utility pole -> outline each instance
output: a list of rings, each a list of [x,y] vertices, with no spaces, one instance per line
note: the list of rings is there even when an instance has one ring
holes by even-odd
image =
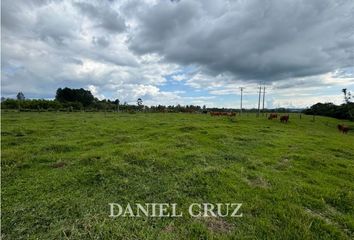
[[[264,115],[264,111],[265,97],[265,86],[263,86],[263,98],[262,111],[262,115]]]
[[[260,112],[260,108],[261,94],[262,87],[260,85],[259,88],[259,95],[258,104],[258,108],[257,117],[259,117]]]
[[[120,102],[119,99],[116,99],[117,103],[117,112],[119,112],[119,106]]]
[[[243,93],[243,87],[240,88],[241,92],[241,96],[240,107],[240,116],[242,113],[242,107]]]

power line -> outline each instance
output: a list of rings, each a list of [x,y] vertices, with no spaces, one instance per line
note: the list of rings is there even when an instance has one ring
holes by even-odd
[[[258,104],[258,108],[257,117],[259,117],[260,112],[260,108],[261,94],[262,87],[260,85],[259,88],[259,95]]]
[[[266,89],[264,85],[263,87],[263,98],[262,111],[262,116],[264,114],[264,110],[265,98],[265,89]]]
[[[243,93],[243,89],[245,88],[241,87],[240,89],[241,91],[241,95],[240,108],[240,114],[242,114],[242,107]]]

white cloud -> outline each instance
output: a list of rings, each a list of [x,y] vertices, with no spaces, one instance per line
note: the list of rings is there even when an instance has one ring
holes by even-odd
[[[350,11],[354,6],[352,1],[326,0],[316,0],[309,2],[304,0],[264,1],[257,0],[241,1],[184,0],[180,1],[133,0],[113,1],[74,1],[3,0],[2,5],[2,95],[15,96],[18,91],[24,91],[27,97],[46,98],[54,97],[55,90],[60,87],[87,87],[99,98],[118,98],[122,101],[135,102],[136,98],[143,97],[146,104],[196,104],[212,106],[237,106],[240,88],[245,86],[245,105],[254,106],[258,82],[266,83],[269,104],[289,106],[308,106],[317,101],[326,101],[332,99],[337,103],[341,102],[341,88],[353,88],[354,82],[354,31],[352,27],[353,17]],[[232,97],[236,101],[230,102],[226,97]]]
[[[106,98],[105,97],[105,96],[99,93],[99,91],[97,87],[93,85],[90,85],[87,87],[89,91],[91,91],[92,94],[96,97],[101,100]]]
[[[337,95],[332,95],[312,96],[287,96],[286,98],[282,98],[278,97],[276,99],[272,99],[268,104],[272,107],[276,107],[295,108],[304,108],[309,107],[314,104],[320,102],[325,103],[329,102],[337,104],[342,104],[343,102],[343,96],[339,94],[335,94]]]

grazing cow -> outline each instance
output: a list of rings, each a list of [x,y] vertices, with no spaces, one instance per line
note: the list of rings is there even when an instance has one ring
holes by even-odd
[[[272,118],[276,118],[279,116],[275,113],[270,113],[269,117],[267,118],[270,120],[274,119]]]
[[[282,116],[280,117],[280,121],[283,122],[287,123],[289,119],[289,115],[285,115],[287,116]]]
[[[236,113],[234,112],[210,112],[210,115],[213,116],[236,116]]]
[[[338,130],[344,134],[347,134],[350,129],[348,126],[343,126],[345,125],[338,124],[337,126]]]
[[[193,113],[196,112],[192,109],[186,109],[186,112],[189,113]]]

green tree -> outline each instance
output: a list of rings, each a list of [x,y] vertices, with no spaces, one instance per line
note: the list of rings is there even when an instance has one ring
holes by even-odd
[[[121,100],[117,99],[114,101],[114,103],[117,107],[117,112],[119,112],[119,107],[120,101]]]
[[[137,104],[139,107],[143,105],[143,102],[141,98],[138,98],[137,100]]]
[[[23,93],[21,92],[20,91],[17,95],[17,100],[21,100],[19,101],[25,100],[25,97]]]
[[[351,96],[352,98],[351,94],[352,93],[346,90],[348,89],[345,88],[343,89],[342,90],[342,91],[344,95],[344,99],[347,104],[351,102]]]
[[[57,89],[56,95],[55,99],[60,102],[63,103],[71,102],[72,103],[77,102],[81,103],[84,107],[86,107],[90,105],[94,102],[95,99],[91,92],[82,88],[78,89],[72,89],[65,87],[67,88],[62,89],[62,88]]]

